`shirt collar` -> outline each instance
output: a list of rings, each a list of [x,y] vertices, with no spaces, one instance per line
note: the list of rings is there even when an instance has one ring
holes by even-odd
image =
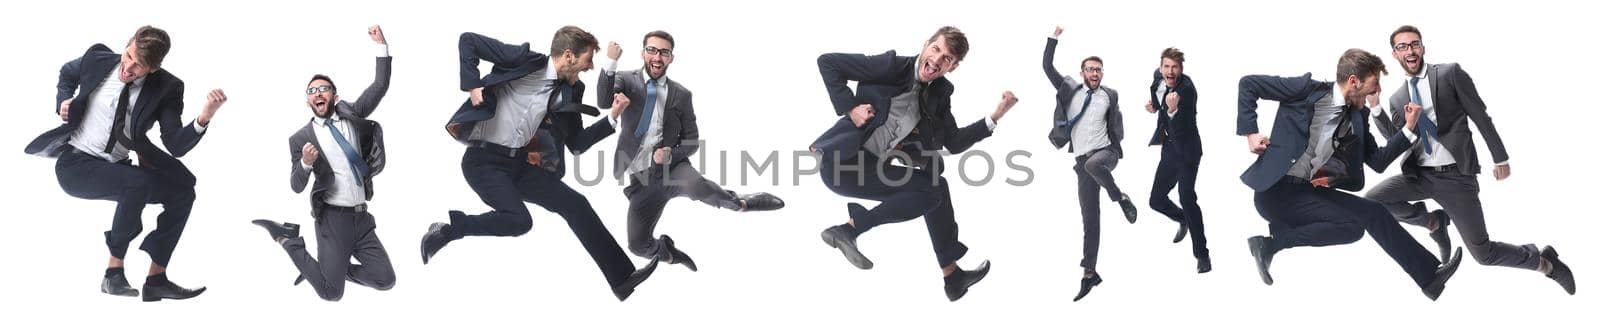
[[[1338,83],[1336,82],[1334,87],[1333,92],[1328,95],[1332,97],[1332,105],[1335,107],[1341,107],[1346,105],[1346,101],[1343,96],[1344,92],[1342,83]]]

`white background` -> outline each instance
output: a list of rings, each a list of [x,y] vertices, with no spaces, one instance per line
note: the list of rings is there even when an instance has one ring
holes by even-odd
[[[1296,75],[1310,71],[1327,80],[1341,51],[1353,46],[1375,52],[1390,65],[1384,95],[1400,86],[1401,69],[1385,46],[1388,33],[1403,23],[1421,27],[1431,62],[1461,62],[1472,73],[1513,158],[1514,176],[1501,183],[1480,175],[1491,235],[1498,241],[1557,245],[1585,285],[1594,284],[1595,250],[1588,138],[1596,24],[1581,6],[1563,2],[1526,1],[1485,5],[1412,1],[1172,3],[1117,1],[1023,1],[904,2],[818,1],[673,4],[665,1],[525,2],[440,1],[399,5],[386,2],[165,3],[161,1],[13,2],[0,16],[6,72],[0,92],[8,107],[0,131],[11,154],[1,156],[7,181],[0,300],[2,324],[58,324],[94,321],[189,325],[473,322],[581,324],[861,324],[1276,323],[1549,322],[1579,324],[1594,322],[1592,288],[1572,297],[1535,272],[1464,263],[1439,302],[1429,302],[1373,242],[1286,251],[1275,260],[1273,287],[1259,282],[1243,239],[1267,231],[1238,175],[1253,158],[1235,131],[1235,81],[1244,74]],[[701,264],[699,273],[666,264],[626,302],[618,303],[561,218],[535,207],[533,232],[517,238],[473,238],[453,243],[428,266],[420,265],[417,242],[429,223],[445,220],[446,210],[486,211],[459,174],[460,147],[439,128],[465,97],[458,89],[456,37],[470,30],[547,51],[552,31],[568,23],[625,46],[622,69],[637,69],[640,37],[661,28],[678,37],[677,59],[669,74],[695,91],[702,136],[736,162],[740,151],[781,151],[779,186],[770,170],[739,186],[738,170],[729,169],[729,189],[775,192],[790,205],[780,212],[737,214],[681,199],[670,206],[657,231],[669,233]],[[813,174],[793,182],[793,155],[835,120],[813,61],[824,52],[912,54],[942,24],[962,27],[972,40],[971,54],[949,78],[958,86],[953,111],[965,123],[989,113],[1003,90],[1014,90],[1022,101],[977,148],[995,153],[1032,151],[1033,184],[1021,188],[1000,182],[1028,175],[1004,168],[988,186],[955,185],[952,189],[963,241],[972,248],[963,265],[991,259],[994,271],[959,303],[946,302],[923,224],[917,221],[877,228],[859,242],[877,268],[858,271],[817,239],[819,230],[844,221],[846,200],[827,191]],[[206,89],[224,88],[230,97],[199,147],[183,159],[199,177],[199,198],[169,274],[182,285],[211,287],[195,300],[150,304],[96,292],[106,255],[101,232],[108,228],[113,202],[76,200],[58,190],[53,161],[21,154],[22,145],[58,123],[52,96],[58,67],[96,42],[120,47],[136,28],[147,23],[169,30],[175,42],[165,67],[188,83],[186,120],[198,114]],[[309,118],[302,90],[312,73],[329,73],[351,99],[371,80],[373,63],[365,26],[382,23],[395,58],[392,88],[374,118],[386,124],[390,165],[378,181],[373,211],[398,273],[397,287],[386,293],[351,285],[341,303],[323,303],[307,286],[290,287],[295,271],[279,247],[248,220],[265,217],[311,225],[305,196],[285,188],[286,138]],[[1068,154],[1051,148],[1045,138],[1054,103],[1039,63],[1043,41],[1057,24],[1066,26],[1056,65],[1068,73],[1088,54],[1105,58],[1107,86],[1122,90],[1127,154],[1115,172],[1120,184],[1141,205],[1140,223],[1127,225],[1105,201],[1100,269],[1107,281],[1083,302],[1069,302],[1077,289],[1082,228]],[[1143,146],[1156,119],[1141,109],[1161,49],[1176,45],[1188,53],[1187,72],[1197,83],[1206,155],[1199,187],[1216,270],[1196,275],[1188,243],[1169,244],[1175,226],[1144,205],[1159,150]],[[626,202],[615,178],[581,188],[616,237],[624,237]],[[128,256],[130,280],[138,287],[149,256],[135,249]],[[596,178],[597,151],[581,157],[585,169],[568,177]],[[1420,228],[1407,227],[1431,252],[1434,247]],[[160,207],[145,212],[148,232]],[[723,171],[713,155],[706,171]],[[610,155],[613,141],[596,145]]]

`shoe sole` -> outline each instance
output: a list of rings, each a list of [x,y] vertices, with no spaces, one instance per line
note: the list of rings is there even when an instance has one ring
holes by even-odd
[[[824,231],[821,236],[821,239],[830,247],[839,249],[840,251],[851,264],[860,269],[869,270],[873,268],[873,263],[857,251],[853,256],[850,249],[849,251],[848,246],[839,245],[843,242],[835,238],[828,232]]]

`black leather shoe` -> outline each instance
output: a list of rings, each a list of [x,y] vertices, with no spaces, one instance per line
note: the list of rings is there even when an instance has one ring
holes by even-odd
[[[1437,269],[1435,273],[1435,279],[1422,289],[1425,295],[1431,300],[1436,300],[1442,293],[1445,288],[1445,284],[1453,275],[1459,267],[1462,257],[1462,249],[1457,248],[1451,258]]]
[[[983,279],[989,271],[990,267],[989,261],[985,260],[976,269],[970,270],[962,270],[958,267],[954,272],[944,278],[945,286],[945,292],[949,301],[955,301],[960,299],[967,293],[969,288]]]
[[[612,288],[612,291],[619,301],[625,301],[634,292],[635,288],[652,275],[659,262],[659,259],[652,259],[648,264],[631,273],[624,279],[622,283]]]
[[[1269,237],[1263,236],[1254,236],[1248,239],[1248,243],[1251,254],[1253,256],[1259,275],[1264,283],[1268,285],[1273,285],[1273,279],[1269,272],[1271,262],[1276,250],[1269,247]]]
[[[101,290],[104,293],[119,296],[131,297],[140,295],[139,291],[132,288],[124,275],[119,274],[112,276],[106,276],[102,279]]]
[[[299,237],[299,225],[292,223],[280,223],[264,219],[257,219],[250,222],[267,230],[274,241],[281,241],[284,239]]]
[[[165,299],[180,300],[196,297],[206,291],[205,287],[193,289],[184,288],[170,281],[161,281],[153,282],[148,280],[143,286],[142,302],[153,302]]]
[[[698,271],[697,266],[691,257],[682,251],[676,248],[675,243],[668,235],[662,234],[657,241],[659,253],[657,257],[662,263],[675,264],[681,264],[693,271]]]
[[[1432,212],[1439,222],[1437,229],[1430,231],[1429,235],[1437,244],[1439,249],[1439,253],[1441,261],[1448,260],[1450,251],[1452,247],[1451,240],[1448,231],[1448,227],[1451,223],[1451,219],[1445,211],[1441,210],[1435,210]]]
[[[829,247],[838,248],[848,261],[853,265],[860,269],[867,270],[873,268],[873,262],[863,255],[858,249],[856,243],[856,237],[853,233],[852,227],[848,225],[837,225],[824,230],[821,234],[821,238]]]
[[[1197,272],[1202,274],[1210,272],[1212,269],[1211,258],[1207,255],[1197,259]]]
[[[432,223],[428,230],[423,236],[421,242],[421,253],[422,261],[425,265],[430,261],[432,257],[448,243],[453,240],[447,233],[450,224],[446,223]]]
[[[768,193],[763,192],[759,193],[750,194],[739,197],[740,201],[744,203],[744,209],[741,211],[768,211],[777,210],[785,207],[785,202],[780,198]]]
[[[1178,221],[1178,227],[1177,232],[1172,241],[1172,243],[1178,243],[1182,241],[1186,236],[1190,232],[1186,221]]]
[[[1575,295],[1575,279],[1570,267],[1560,260],[1556,251],[1552,246],[1546,246],[1540,251],[1540,256],[1551,264],[1551,272],[1545,276],[1555,281],[1570,295]]]
[[[1126,218],[1130,224],[1134,223],[1137,219],[1137,210],[1135,205],[1127,195],[1123,194],[1122,198],[1117,201]]]
[[[1095,287],[1101,284],[1103,280],[1097,272],[1093,276],[1080,279],[1080,288],[1077,294],[1073,299],[1074,302],[1078,301],[1085,297]]]

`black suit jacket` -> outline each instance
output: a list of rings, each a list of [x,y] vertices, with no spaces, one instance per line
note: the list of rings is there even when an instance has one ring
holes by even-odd
[[[644,111],[647,75],[643,70],[634,70],[601,74],[597,83],[597,103],[604,109],[617,109],[610,107],[616,93],[621,93],[630,99],[630,105],[620,116],[620,133],[614,158],[614,177],[621,178],[630,164],[640,152],[640,139],[633,136]],[[671,148],[671,155],[669,165],[688,163],[688,158],[696,152],[700,146],[698,129],[692,99],[692,92],[674,80],[668,79],[667,83],[657,87],[665,87],[668,91],[662,114],[662,138],[659,143],[649,144],[651,148]]]
[[[355,145],[360,149],[361,158],[368,166],[368,174],[362,176],[365,198],[370,200],[374,194],[373,177],[383,171],[386,161],[386,156],[381,125],[376,121],[365,119],[373,113],[388,90],[392,57],[378,57],[374,83],[365,89],[356,102],[341,101],[335,104],[336,114],[342,119],[348,121],[357,140]],[[301,167],[303,146],[308,143],[313,145],[319,153],[329,153],[329,151],[341,151],[337,144],[321,144],[312,128],[327,128],[321,125],[316,125],[314,118],[289,137],[289,149],[291,161],[290,186],[295,193],[303,192],[312,174],[317,177],[310,196],[313,217],[321,217],[320,211],[325,205],[326,193],[330,188],[334,178],[332,169],[326,155],[319,155],[309,172]]]
[[[1178,79],[1177,86],[1172,88],[1173,92],[1179,95],[1178,111],[1169,118],[1163,113],[1157,113],[1157,126],[1148,145],[1152,146],[1161,145],[1167,137],[1173,138],[1178,146],[1163,150],[1176,150],[1188,162],[1198,161],[1203,154],[1201,140],[1197,125],[1197,92],[1193,82],[1187,74],[1181,74]],[[1163,103],[1163,94],[1157,93],[1159,86],[1165,81],[1159,69],[1154,72],[1153,81],[1150,87],[1150,103],[1155,104]],[[1158,110],[1165,111],[1166,107],[1157,107]]]
[[[184,83],[164,68],[146,75],[137,101],[129,109],[131,116],[128,126],[133,142],[128,148],[140,157],[140,166],[181,185],[194,186],[195,177],[177,157],[181,157],[194,148],[202,137],[193,124],[182,124]],[[36,137],[25,149],[25,153],[54,158],[71,147],[67,143],[71,135],[81,124],[87,113],[90,102],[86,95],[92,94],[119,65],[121,56],[103,44],[96,44],[88,49],[84,55],[63,65],[58,78],[56,101],[51,110],[52,116],[58,116],[59,103],[69,98],[80,97],[69,105],[69,118],[67,122]],[[155,146],[146,133],[159,122],[164,150]]]
[[[1291,167],[1305,152],[1310,136],[1309,130],[1316,102],[1325,96],[1336,96],[1333,83],[1316,81],[1307,74],[1296,77],[1253,75],[1241,78],[1239,84],[1237,134],[1248,135],[1258,132],[1256,108],[1258,100],[1263,99],[1279,102],[1268,147],[1240,177],[1243,182],[1257,192],[1266,191],[1287,174]],[[1360,165],[1365,164],[1381,174],[1391,163],[1406,151],[1411,144],[1403,135],[1392,136],[1386,145],[1380,148],[1367,128],[1368,108],[1343,112],[1350,120],[1352,132],[1356,134],[1353,145],[1337,147],[1334,155],[1345,159],[1346,171],[1343,176],[1329,181],[1331,186],[1348,191],[1358,191],[1364,188],[1364,174]]]
[[[508,44],[486,36],[468,32],[461,34],[458,44],[460,63],[460,87],[464,91],[483,86],[482,96],[484,100],[480,106],[473,106],[468,98],[446,123],[446,131],[456,140],[466,143],[476,123],[494,118],[497,100],[492,89],[503,85],[508,82],[546,69],[550,57],[530,50],[527,42],[517,45]],[[534,137],[523,149],[541,154],[541,167],[559,176],[564,175],[564,154],[561,149],[566,148],[576,155],[582,153],[615,131],[611,123],[602,119],[586,128],[582,126],[582,115],[598,116],[598,108],[580,103],[585,87],[580,80],[564,87],[572,87],[572,101],[565,105],[549,108]],[[491,72],[480,77],[478,67],[479,61],[487,61],[493,64]]]
[[[1052,144],[1058,149],[1071,144],[1071,133],[1064,124],[1070,119],[1070,106],[1076,95],[1077,91],[1086,87],[1069,76],[1061,74],[1054,66],[1055,48],[1059,41],[1054,38],[1048,38],[1044,52],[1043,68],[1047,77],[1055,89],[1056,106],[1051,130],[1048,137]],[[1123,117],[1120,111],[1118,91],[1101,85],[1108,95],[1110,106],[1106,113],[1107,134],[1111,144],[1108,149],[1112,150],[1117,158],[1121,158],[1123,151],[1120,143],[1124,137]],[[1069,151],[1074,150],[1069,146]]]
[[[853,158],[859,153],[868,135],[886,123],[889,116],[886,112],[893,97],[911,91],[915,79],[916,57],[896,56],[894,50],[875,55],[835,53],[823,54],[817,60],[822,79],[836,114],[842,117],[812,143],[811,147],[828,159],[836,157],[841,161]],[[921,118],[912,134],[908,135],[902,144],[919,144],[920,148],[904,150],[915,159],[924,162],[937,174],[942,174],[945,165],[938,150],[945,149],[953,153],[963,152],[979,141],[991,135],[989,128],[982,119],[964,127],[958,127],[950,110],[950,99],[954,85],[942,77],[930,82],[926,92],[931,92],[920,106]],[[879,113],[869,122],[858,128],[853,124],[848,115],[851,109],[862,103],[871,104]],[[847,81],[857,81],[856,90],[849,88]]]
[[[1486,112],[1486,106],[1478,93],[1471,77],[1455,63],[1427,65],[1426,73],[1430,88],[1425,91],[1430,93],[1433,100],[1438,131],[1438,139],[1462,169],[1457,169],[1461,174],[1474,175],[1481,172],[1475,144],[1467,124],[1469,118],[1483,134],[1495,162],[1505,162],[1510,158],[1492,120]],[[1389,113],[1378,117],[1378,125],[1385,134],[1394,134],[1404,127],[1404,106],[1411,102],[1409,84],[1403,84],[1391,95]],[[1417,156],[1413,155],[1405,159],[1401,173],[1408,175],[1415,175],[1420,172]]]

